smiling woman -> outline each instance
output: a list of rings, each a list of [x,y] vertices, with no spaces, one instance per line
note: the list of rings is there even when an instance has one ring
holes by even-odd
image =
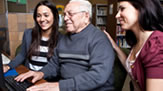
[[[14,68],[23,63],[25,63],[25,66],[29,68],[30,70],[34,70],[37,71],[43,68],[48,62],[51,58],[54,53],[54,48],[56,47],[58,39],[58,17],[58,12],[55,6],[50,2],[46,0],[39,2],[35,8],[33,16],[35,22],[35,26],[31,29],[29,29],[24,32],[23,39],[21,46],[21,50],[13,60],[6,66],[4,66],[4,72],[7,72],[10,68]]]
[[[53,19],[53,15],[50,9],[47,7],[43,5],[42,5],[38,7],[37,15],[36,19],[38,23],[42,30],[42,33],[45,37],[47,34],[47,38],[51,32],[52,28],[52,25],[54,21]]]
[[[163,72],[162,74],[163,66],[163,59],[162,61],[163,55],[163,39],[162,41],[163,35],[163,10],[162,5],[161,5],[159,0],[118,0],[119,2],[119,9],[117,14],[116,17],[120,22],[121,27],[126,31],[126,37],[127,43],[131,46],[131,50],[129,55],[127,58],[126,56],[123,52],[116,44],[113,40],[108,33],[105,32],[110,40],[111,40],[113,46],[121,62],[131,77],[133,85],[134,85],[134,91],[162,91],[163,87],[162,85],[163,83]]]
[[[136,28],[132,26],[134,25],[138,25],[138,10],[137,10],[128,2],[121,2],[119,7],[119,11],[116,16],[116,17],[119,21],[121,25],[122,29],[127,30],[134,28]]]

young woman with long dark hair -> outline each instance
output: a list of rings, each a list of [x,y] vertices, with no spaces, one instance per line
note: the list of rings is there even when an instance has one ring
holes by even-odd
[[[161,5],[159,0],[118,0],[120,4],[119,5],[119,9],[117,14],[116,17],[119,21],[122,29],[126,30],[126,37],[127,43],[131,46],[131,50],[129,56],[127,57],[116,44],[110,36],[105,30],[105,32],[110,40],[111,40],[113,46],[121,62],[128,72],[130,76],[131,76],[135,91],[162,91],[163,89],[163,60],[163,10],[162,5]]]
[[[33,16],[35,23],[35,24],[34,28],[26,30],[24,33],[24,34],[21,46],[21,50],[17,56],[6,66],[4,66],[4,72],[6,72],[10,69],[17,67],[19,65],[24,63],[26,67],[27,67],[32,70],[37,71],[39,70],[46,65],[51,57],[53,56],[54,52],[54,48],[56,47],[58,38],[58,21],[59,19],[58,12],[55,6],[50,2],[46,0],[39,2],[35,8]]]

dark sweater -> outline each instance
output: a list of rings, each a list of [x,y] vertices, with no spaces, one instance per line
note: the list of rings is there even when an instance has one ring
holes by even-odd
[[[91,24],[89,24],[86,28],[79,33],[68,35],[62,36],[62,37],[59,41],[57,47],[55,51],[56,54],[55,54],[50,62],[41,70],[44,74],[45,77],[54,76],[56,76],[59,71],[60,74],[62,79],[59,82],[60,91],[112,91],[113,89],[113,80],[114,80],[112,71],[114,59],[114,52],[111,44],[106,36],[103,32],[99,30]]]

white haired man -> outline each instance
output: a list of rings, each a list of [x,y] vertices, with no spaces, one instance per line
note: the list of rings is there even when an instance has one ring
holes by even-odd
[[[66,6],[64,12],[64,19],[66,27],[66,30],[67,34],[62,36],[60,39],[56,48],[55,54],[51,61],[41,70],[38,72],[31,71],[27,74],[22,74],[22,76],[15,79],[18,81],[24,81],[24,79],[31,77],[33,77],[32,82],[35,82],[40,79],[44,77],[50,77],[57,76],[58,72],[60,73],[61,79],[57,82],[48,82],[28,88],[27,91],[40,91],[38,90],[45,91],[113,91],[114,87],[113,86],[113,69],[112,71],[114,60],[114,52],[112,46],[110,42],[104,33],[95,27],[90,23],[90,21],[92,14],[92,5],[86,0],[70,0],[68,4]]]

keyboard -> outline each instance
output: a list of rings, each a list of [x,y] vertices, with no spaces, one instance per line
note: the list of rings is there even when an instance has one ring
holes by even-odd
[[[5,78],[5,84],[9,91],[26,91],[27,88],[33,85],[32,83],[26,80],[22,82],[18,82],[13,79],[17,76],[8,76],[6,77]]]

